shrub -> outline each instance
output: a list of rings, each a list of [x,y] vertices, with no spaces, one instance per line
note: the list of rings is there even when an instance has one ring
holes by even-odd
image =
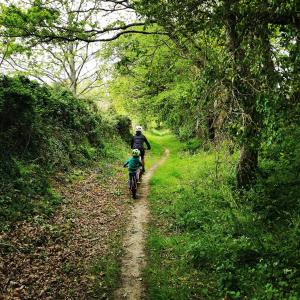
[[[131,120],[126,116],[118,115],[120,116],[116,116],[117,123],[116,126],[117,131],[121,138],[128,143],[130,143],[132,135],[131,134]]]
[[[51,212],[53,207],[57,202],[57,197],[51,190],[49,182],[50,175],[58,171],[64,171],[75,165],[84,165],[102,155],[105,142],[120,132],[125,135],[127,122],[123,121],[124,125],[120,126],[115,122],[108,120],[91,105],[81,99],[74,97],[72,93],[60,87],[52,88],[38,83],[21,76],[12,78],[3,75],[0,79],[0,173],[1,196],[0,201],[1,211],[0,220],[2,224],[24,218],[25,216],[43,211]]]

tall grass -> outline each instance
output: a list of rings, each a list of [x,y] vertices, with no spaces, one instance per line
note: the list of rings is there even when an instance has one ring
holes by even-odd
[[[147,248],[149,261],[145,273],[145,278],[150,299],[218,299],[225,297],[232,299],[299,299],[299,277],[297,263],[299,256],[295,239],[295,227],[286,229],[284,238],[282,229],[278,230],[267,228],[261,218],[260,213],[254,211],[251,199],[256,196],[254,192],[241,196],[235,190],[234,170],[237,157],[236,154],[231,155],[225,144],[219,146],[219,149],[211,149],[205,152],[201,150],[194,155],[190,155],[185,146],[169,135],[151,135],[152,143],[161,143],[171,151],[169,160],[152,176],[150,202],[152,219],[147,242]]]

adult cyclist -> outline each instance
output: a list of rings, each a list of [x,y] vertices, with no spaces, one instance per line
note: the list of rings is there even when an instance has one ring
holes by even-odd
[[[142,133],[142,127],[140,126],[136,126],[136,132],[131,141],[131,149],[139,149],[143,167],[143,172],[145,172],[145,168],[144,157],[145,153],[144,142],[147,146],[147,149],[150,150],[151,148],[151,147],[147,139]]]

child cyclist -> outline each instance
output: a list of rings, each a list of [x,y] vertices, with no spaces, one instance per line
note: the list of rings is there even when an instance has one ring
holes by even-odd
[[[129,179],[129,188],[131,188],[131,185],[134,184],[135,186],[134,190],[135,189],[136,191],[136,183],[139,182],[138,173],[139,168],[142,167],[142,163],[140,159],[140,151],[137,149],[133,149],[132,152],[132,157],[127,160],[124,165],[124,167],[128,167]],[[134,192],[133,198],[136,198],[136,194]]]

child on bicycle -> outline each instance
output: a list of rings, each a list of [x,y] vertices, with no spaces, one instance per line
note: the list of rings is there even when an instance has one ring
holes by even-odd
[[[130,179],[134,176],[139,182],[139,178],[137,178],[137,173],[140,167],[142,167],[142,163],[140,159],[140,151],[137,149],[133,149],[132,152],[132,157],[127,160],[124,165],[124,167],[128,167],[129,177],[129,185],[130,183]]]

